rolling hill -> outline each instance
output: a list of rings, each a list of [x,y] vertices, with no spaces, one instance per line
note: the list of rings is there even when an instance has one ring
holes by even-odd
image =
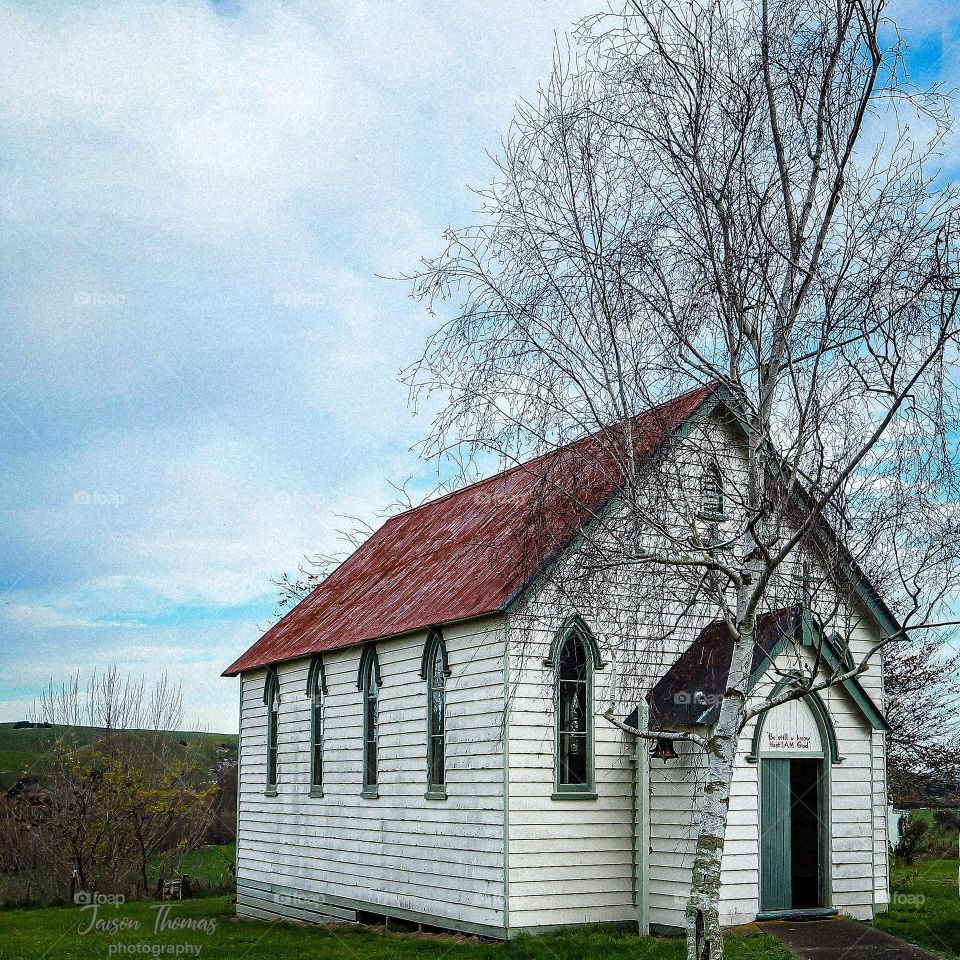
[[[89,745],[104,737],[105,729],[93,727],[38,727],[15,729],[15,723],[0,723],[0,791],[5,791],[23,777],[43,777],[45,758],[58,737],[64,737],[80,745]],[[238,739],[237,734],[227,734],[192,731],[171,731],[164,735],[186,745],[182,748],[194,752],[197,766],[212,771],[221,759],[237,757]]]

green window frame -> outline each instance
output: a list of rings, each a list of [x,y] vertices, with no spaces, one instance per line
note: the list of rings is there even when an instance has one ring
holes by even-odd
[[[427,693],[426,719],[427,799],[446,799],[446,680],[450,673],[445,644],[441,631],[435,627],[428,634],[421,665],[421,678],[425,680]]]
[[[358,688],[362,691],[363,709],[363,719],[362,736],[363,743],[362,796],[375,799],[378,795],[379,769],[379,692],[382,681],[375,647],[369,646],[362,651],[358,679]]]
[[[279,708],[280,702],[279,679],[276,668],[270,667],[267,672],[264,687],[264,701],[266,708],[266,776],[265,792],[269,795],[276,795],[278,774],[279,720]]]
[[[594,748],[594,673],[603,666],[595,640],[581,618],[574,616],[567,620],[553,643],[550,656],[545,662],[554,669],[554,799],[575,800],[596,800]]]
[[[310,748],[310,797],[323,797],[323,761],[325,700],[327,692],[322,658],[318,654],[311,662],[307,681],[306,694],[310,702],[311,731]]]

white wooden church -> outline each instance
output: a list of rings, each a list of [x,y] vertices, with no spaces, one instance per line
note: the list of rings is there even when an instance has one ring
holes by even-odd
[[[696,824],[697,750],[686,742],[662,743],[652,759],[650,741],[633,737],[604,719],[615,648],[623,650],[623,618],[614,630],[601,614],[570,608],[546,593],[545,565],[566,561],[578,549],[575,517],[560,524],[564,549],[548,537],[523,537],[543,464],[571,446],[393,517],[224,673],[241,679],[241,728],[236,908],[243,915],[318,921],[387,918],[500,938],[576,924],[614,923],[661,933],[682,930]],[[882,663],[859,678],[768,712],[744,733],[735,774],[722,872],[721,917],[728,926],[762,917],[831,910],[866,920],[889,902]],[[793,597],[760,617],[752,688],[758,696],[784,680],[797,649],[816,649],[826,669],[862,652],[898,625],[877,592],[852,563],[840,565],[845,603],[822,605],[843,623],[844,647],[814,597],[807,606]],[[637,670],[640,693],[618,718],[635,728],[654,716],[659,729],[708,728],[732,652],[727,628],[705,620]],[[717,393],[705,387],[637,417],[638,454],[662,456],[708,432],[738,439]],[[590,488],[594,509],[608,509],[612,492],[597,481]],[[642,610],[630,630],[644,636]],[[704,482],[713,499],[724,491]]]

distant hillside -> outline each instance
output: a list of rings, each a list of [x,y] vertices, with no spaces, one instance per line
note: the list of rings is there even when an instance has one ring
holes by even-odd
[[[82,745],[94,743],[104,737],[105,729],[90,727],[15,728],[15,723],[0,723],[0,791],[5,791],[25,775],[42,778],[46,754],[59,736]],[[213,770],[219,761],[225,758],[236,759],[238,747],[238,737],[234,734],[208,733],[192,731],[172,731],[165,735],[178,742],[185,741],[185,749],[194,753],[198,767]]]

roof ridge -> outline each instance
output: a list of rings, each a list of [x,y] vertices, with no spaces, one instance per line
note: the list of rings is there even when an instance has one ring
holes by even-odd
[[[710,383],[689,389],[683,393],[649,407],[623,420],[610,424],[553,448],[491,475],[472,482],[464,486],[448,492],[436,498],[424,502],[387,518],[381,528],[395,521],[472,489],[504,477],[593,438],[598,437],[606,431],[621,424],[633,421],[669,406],[675,405],[699,392],[710,393],[717,384]]]
[[[468,550],[482,527],[487,537],[502,538],[518,534],[525,521],[517,510],[481,510],[483,494],[470,494],[511,477],[509,499],[528,506],[535,499],[537,475],[554,464],[565,466],[564,451],[590,451],[612,429],[636,424],[636,448],[643,457],[660,446],[675,430],[708,402],[716,386],[708,383],[562,445],[389,518],[323,582],[275,623],[224,672],[231,676],[256,667],[408,632],[433,622],[456,622],[501,610],[553,556],[558,542],[567,543],[584,518],[579,508],[558,508],[545,537],[537,537],[533,554],[521,563],[509,563],[506,552],[491,564],[487,551]],[[610,487],[589,471],[571,471],[586,485],[583,493],[589,498],[610,496]],[[451,533],[423,552],[421,536],[437,516],[446,521],[443,529]],[[424,513],[426,508],[439,505],[435,511]]]

